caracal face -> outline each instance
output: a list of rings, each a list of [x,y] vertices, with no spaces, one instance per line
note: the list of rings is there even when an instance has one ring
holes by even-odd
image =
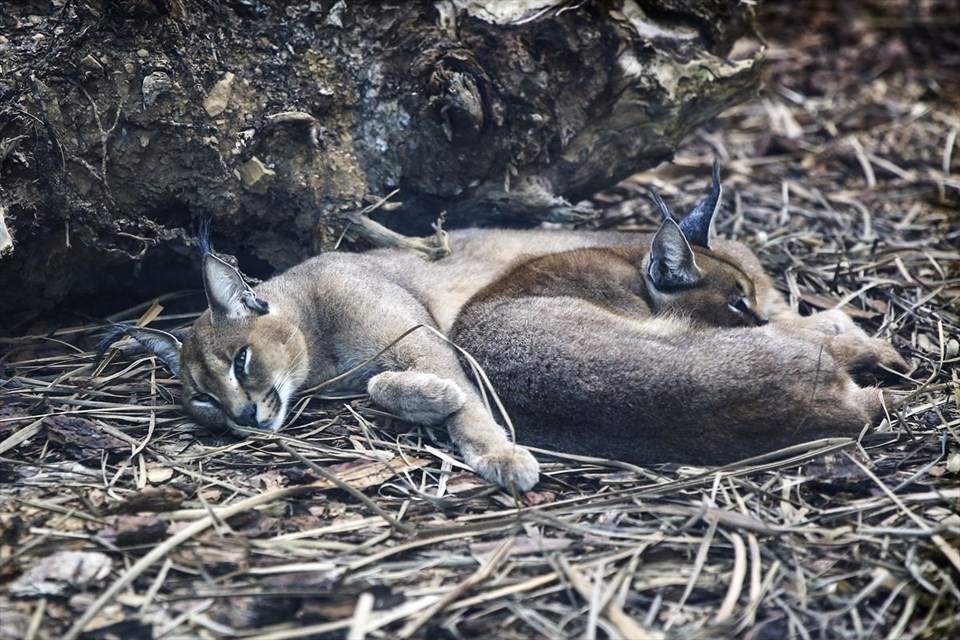
[[[296,326],[272,313],[244,318],[214,320],[208,310],[196,322],[181,350],[182,405],[198,423],[210,426],[242,427],[275,431],[282,426],[292,396],[305,381],[309,372],[309,362],[305,338]]]

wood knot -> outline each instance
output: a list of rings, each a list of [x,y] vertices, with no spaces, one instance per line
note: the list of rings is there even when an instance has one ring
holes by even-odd
[[[471,142],[477,139],[483,130],[487,121],[485,105],[489,78],[469,51],[460,50],[442,52],[434,52],[428,68],[427,87],[432,97],[429,104],[440,124],[448,141],[460,144]]]

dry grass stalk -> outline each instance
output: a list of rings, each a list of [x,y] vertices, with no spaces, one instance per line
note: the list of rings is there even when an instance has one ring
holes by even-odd
[[[360,401],[303,399],[291,429],[277,436],[238,440],[196,431],[177,410],[178,383],[150,357],[120,352],[97,368],[91,346],[102,325],[83,324],[0,339],[0,530],[0,636],[77,637],[85,626],[124,635],[285,638],[497,635],[501,637],[722,637],[940,638],[960,634],[960,410],[960,167],[956,147],[960,122],[937,81],[896,66],[861,81],[858,72],[886,59],[882,43],[865,32],[863,46],[843,57],[820,41],[828,32],[800,33],[791,43],[770,39],[768,88],[762,100],[737,108],[686,146],[667,169],[634,177],[598,199],[612,224],[650,228],[656,219],[644,191],[651,185],[675,201],[703,190],[711,156],[722,157],[729,197],[718,228],[753,245],[795,304],[810,311],[838,305],[900,348],[915,364],[886,423],[857,442],[827,441],[721,469],[648,468],[540,453],[545,472],[538,489],[516,500],[464,471],[440,432],[402,429]],[[114,562],[109,577],[86,585],[42,583],[43,594],[25,595],[16,578],[40,560],[66,550],[106,553]],[[112,318],[175,325],[191,320],[146,303]],[[832,63],[841,58],[863,66],[838,72]]]

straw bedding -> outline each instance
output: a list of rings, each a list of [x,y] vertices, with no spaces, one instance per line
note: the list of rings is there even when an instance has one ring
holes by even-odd
[[[717,230],[749,242],[800,310],[842,307],[870,331],[889,338],[914,366],[895,386],[903,395],[885,422],[855,443],[821,442],[770,458],[717,469],[667,466],[641,469],[539,454],[544,473],[534,492],[515,497],[482,482],[459,463],[442,432],[398,425],[359,399],[301,399],[294,424],[279,435],[240,439],[198,431],[177,409],[178,382],[152,357],[123,347],[96,366],[92,348],[105,323],[86,321],[0,339],[0,637],[77,637],[83,625],[94,638],[207,637],[542,637],[945,638],[960,635],[960,372],[960,214],[957,104],[944,87],[956,85],[960,61],[928,61],[868,24],[832,25],[843,37],[803,32],[768,42],[767,90],[687,141],[670,166],[634,177],[597,198],[607,224],[650,229],[657,219],[645,190],[654,186],[680,210],[706,189],[713,155],[722,161],[727,197]],[[193,316],[160,311],[179,295],[157,305],[151,301],[116,318],[167,327],[188,324]],[[188,296],[181,302],[199,311],[202,297]],[[775,15],[766,26],[786,34]]]

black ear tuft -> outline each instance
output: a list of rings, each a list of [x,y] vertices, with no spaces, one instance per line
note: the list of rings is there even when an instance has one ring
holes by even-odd
[[[200,223],[197,236],[198,244],[202,256],[213,253],[212,243],[210,237],[210,230],[212,222],[212,217],[204,217]]]
[[[134,339],[149,351],[160,358],[176,376],[180,375],[180,356],[181,342],[173,335],[167,332],[155,329],[137,327],[126,324],[114,324],[108,330],[98,346],[97,353],[97,361],[99,362],[111,346],[121,337],[125,335]]]
[[[112,345],[122,338],[128,335],[128,331],[133,327],[127,324],[117,323],[110,326],[97,346],[95,361],[98,363],[101,362],[106,353]]]
[[[660,195],[656,190],[650,188],[650,193],[662,216],[664,220],[669,219],[673,219],[672,213],[670,211]]]
[[[713,173],[711,190],[708,196],[695,207],[680,223],[680,227],[685,237],[691,244],[705,248],[710,248],[709,244],[715,215],[719,209],[722,193],[718,161],[714,160],[713,167]]]
[[[269,311],[269,306],[267,302],[261,299],[256,297],[253,291],[249,289],[241,295],[241,299],[244,305],[251,311],[259,315],[266,315]]]

